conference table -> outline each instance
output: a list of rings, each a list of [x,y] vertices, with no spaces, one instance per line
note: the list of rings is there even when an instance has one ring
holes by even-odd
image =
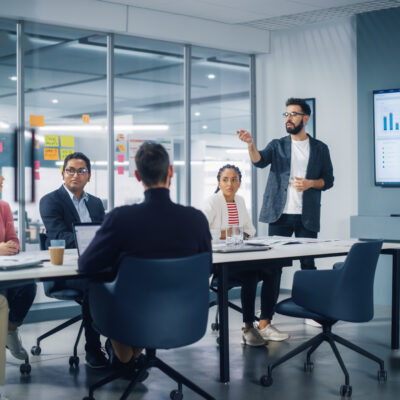
[[[228,310],[228,271],[236,267],[242,269],[254,265],[262,260],[264,267],[270,262],[271,266],[282,265],[291,265],[294,260],[298,260],[302,257],[310,257],[319,258],[343,256],[347,255],[351,247],[358,240],[327,240],[294,238],[283,241],[274,245],[274,238],[265,238],[265,243],[271,243],[271,250],[260,251],[225,253],[213,253],[213,263],[218,279],[219,328],[220,332],[219,342],[220,374],[220,381],[226,383],[230,381],[229,360],[229,333]],[[399,348],[400,275],[400,243],[384,243],[380,254],[387,254],[392,256],[392,304],[391,327],[391,349]]]
[[[218,293],[220,328],[219,350],[220,356],[220,380],[225,383],[230,381],[229,366],[229,333],[228,310],[228,270],[237,266],[244,267],[253,266],[262,259],[264,264],[269,261],[272,266],[277,264],[284,265],[290,265],[294,260],[298,260],[302,257],[309,256],[316,258],[344,256],[348,253],[352,245],[358,241],[354,240],[315,240],[307,243],[299,243],[293,242],[289,245],[272,245],[270,250],[233,253],[213,253],[213,262],[218,278]],[[21,269],[10,271],[0,271],[0,289],[30,282],[69,278],[80,278],[84,276],[77,271],[77,262],[78,256],[76,250],[65,250],[64,263],[61,267],[50,264],[48,251],[41,251],[26,253],[30,258],[35,256],[46,261],[39,267]],[[391,327],[391,349],[399,349],[399,321],[400,299],[400,243],[384,243],[381,252],[392,256],[392,304]],[[303,239],[309,241],[311,239]]]

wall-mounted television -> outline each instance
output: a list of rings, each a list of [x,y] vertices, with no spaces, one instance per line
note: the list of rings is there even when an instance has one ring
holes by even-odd
[[[382,186],[400,186],[400,89],[392,89],[388,90],[377,90],[373,92],[374,110],[374,127],[375,161],[375,185]]]

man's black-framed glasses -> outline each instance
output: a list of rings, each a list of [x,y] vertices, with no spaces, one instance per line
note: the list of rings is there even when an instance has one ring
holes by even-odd
[[[74,168],[67,168],[69,169],[65,169],[65,173],[66,171],[67,175],[72,176],[76,174],[76,173],[80,176],[84,175],[89,172],[87,168],[80,168],[77,170]]]
[[[290,117],[288,116],[293,117],[297,117],[299,115],[303,116],[307,114],[303,113],[300,113],[293,111],[291,112],[285,112],[281,115],[285,118]]]

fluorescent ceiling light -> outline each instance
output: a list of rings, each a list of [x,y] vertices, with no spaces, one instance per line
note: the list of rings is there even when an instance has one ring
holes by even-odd
[[[203,125],[202,128],[203,129],[205,130],[209,128],[208,127],[207,125]]]
[[[8,129],[10,128],[10,124],[7,123],[3,121],[0,121],[0,128],[3,129]]]
[[[12,81],[17,81],[17,76],[11,76],[8,78]]]
[[[200,112],[196,111],[198,112],[194,112],[194,116],[196,116],[197,117],[201,115]]]
[[[234,154],[247,154],[248,152],[248,150],[246,149],[230,149],[226,150],[227,153]]]
[[[54,104],[57,104],[59,102],[58,99],[53,99],[50,101]]]
[[[45,132],[49,131],[54,132],[83,132],[107,130],[107,125],[48,125],[43,127],[39,127],[39,132]],[[163,125],[115,125],[113,130],[130,131],[165,131],[169,130],[169,125]]]
[[[212,80],[216,78],[216,75],[214,74],[208,74],[207,77],[208,79]]]

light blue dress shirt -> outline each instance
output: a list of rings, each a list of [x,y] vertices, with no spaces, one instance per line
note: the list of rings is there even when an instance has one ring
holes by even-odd
[[[92,222],[89,212],[86,205],[86,201],[88,201],[89,197],[87,193],[83,192],[81,200],[79,202],[75,195],[66,188],[66,187],[64,183],[64,187],[71,198],[72,201],[78,213],[80,220],[80,222]]]

